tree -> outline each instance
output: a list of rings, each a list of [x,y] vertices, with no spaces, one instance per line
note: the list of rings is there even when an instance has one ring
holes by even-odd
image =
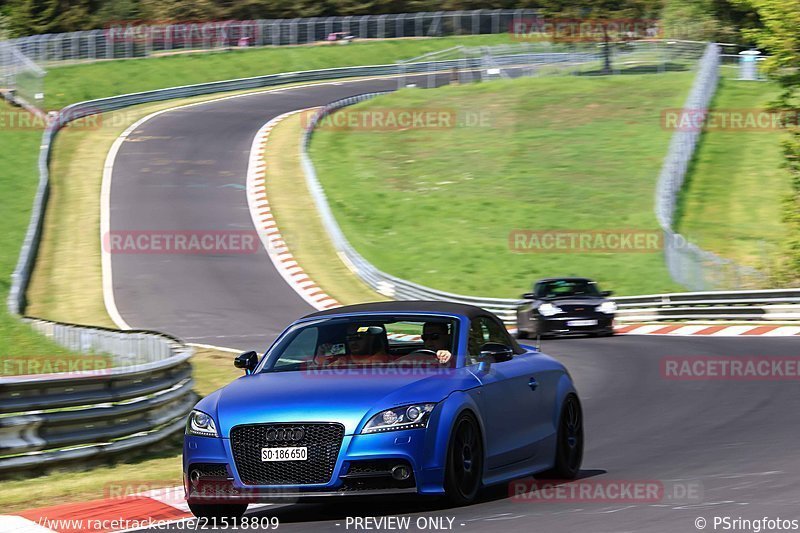
[[[792,185],[792,192],[785,205],[784,220],[789,227],[789,238],[786,248],[786,257],[779,274],[779,282],[792,285],[800,283],[800,127],[797,120],[800,115],[800,0],[736,0],[737,4],[754,9],[760,18],[761,28],[745,30],[744,35],[758,44],[758,46],[770,54],[765,62],[768,75],[777,81],[782,88],[782,93],[772,107],[787,111],[785,116],[791,117],[787,122],[788,138],[783,144],[785,159],[785,165],[791,175]]]
[[[636,22],[640,27],[647,23],[648,19],[654,19],[660,10],[660,0],[581,0],[577,1],[561,0],[542,0],[536,4],[541,8],[545,17],[583,21],[590,25],[590,32],[594,33],[594,38],[602,41],[604,61],[603,73],[607,74],[611,72],[611,51],[610,44],[620,22],[625,21],[629,23]],[[593,35],[579,35],[580,39],[587,38],[591,39]]]
[[[6,15],[0,10],[0,41],[8,39],[10,34],[9,31],[8,19]]]

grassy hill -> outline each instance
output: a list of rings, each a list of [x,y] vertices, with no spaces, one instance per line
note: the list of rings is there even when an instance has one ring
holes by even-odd
[[[531,78],[443,88],[435,91],[408,89],[366,102],[341,113],[387,109],[430,109],[454,114],[456,128],[385,128],[379,131],[326,127],[315,135],[310,152],[335,213],[351,243],[369,260],[386,272],[443,290],[484,296],[513,297],[526,290],[536,277],[573,274],[592,277],[621,294],[664,292],[681,289],[671,281],[659,250],[654,253],[517,253],[509,247],[509,237],[514,230],[584,230],[650,232],[659,229],[653,213],[654,187],[672,132],[660,127],[661,110],[681,106],[694,77],[691,72],[607,77]]]

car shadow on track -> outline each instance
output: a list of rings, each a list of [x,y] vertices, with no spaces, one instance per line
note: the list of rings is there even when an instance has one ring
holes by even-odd
[[[265,508],[249,515],[254,516],[264,515],[278,518],[280,524],[344,520],[348,517],[363,516],[392,516],[408,514],[433,513],[456,508],[443,498],[410,496],[337,498],[333,501],[316,501],[309,503],[298,503]],[[505,483],[483,489],[475,505],[510,499],[511,491],[511,483]],[[598,469],[581,470],[577,479],[581,480],[605,474],[606,470]],[[530,481],[534,480],[556,484],[569,483],[566,481],[532,478],[523,478],[515,481]]]

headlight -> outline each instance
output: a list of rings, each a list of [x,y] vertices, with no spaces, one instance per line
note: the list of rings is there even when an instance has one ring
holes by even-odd
[[[551,303],[544,303],[539,306],[538,310],[540,314],[546,317],[549,317],[557,314],[563,312],[561,308]]]
[[[362,430],[362,433],[371,433],[427,427],[427,423],[431,412],[435,406],[434,402],[424,404],[416,404],[389,409],[378,413],[371,418]]]
[[[612,301],[605,301],[600,305],[596,307],[596,311],[601,312],[607,314],[614,314],[617,310],[617,305]]]
[[[189,435],[213,437],[218,437],[217,430],[212,417],[200,411],[193,410],[188,418],[186,426],[186,434]]]

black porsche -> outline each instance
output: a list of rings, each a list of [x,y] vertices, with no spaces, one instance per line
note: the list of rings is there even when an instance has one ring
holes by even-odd
[[[608,298],[612,291],[601,291],[595,281],[585,278],[570,277],[568,278],[549,278],[540,280],[534,283],[533,292],[521,295],[526,301],[517,308],[517,326],[519,338],[545,337],[572,334],[587,334],[595,336],[613,336],[613,326],[616,309],[616,304]]]

